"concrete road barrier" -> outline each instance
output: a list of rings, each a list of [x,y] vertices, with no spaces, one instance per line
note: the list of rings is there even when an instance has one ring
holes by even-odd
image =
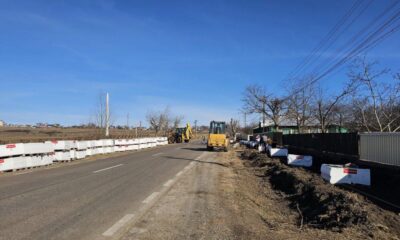
[[[311,167],[312,165],[312,156],[298,155],[292,154],[288,154],[287,160],[287,164],[289,165],[298,166]]]
[[[325,164],[321,164],[321,174],[322,178],[326,180],[332,184],[358,184],[370,186],[371,182],[370,169],[364,169],[353,167],[348,167],[341,165]]]
[[[35,143],[20,143],[0,145],[0,171],[6,171],[25,168],[48,165],[58,161],[67,161],[77,159],[82,159],[88,156],[107,153],[126,151],[131,151],[159,146],[168,144],[167,137],[153,137],[151,138],[127,139],[106,139],[85,141],[63,140],[57,140]]]

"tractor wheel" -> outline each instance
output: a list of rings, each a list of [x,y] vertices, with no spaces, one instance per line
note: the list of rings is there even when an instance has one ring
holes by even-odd
[[[207,151],[212,151],[213,149],[213,147],[209,146],[207,146]]]

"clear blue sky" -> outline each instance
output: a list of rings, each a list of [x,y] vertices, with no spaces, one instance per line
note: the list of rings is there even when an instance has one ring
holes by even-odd
[[[168,105],[174,114],[183,114],[186,121],[192,122],[196,119],[205,124],[214,119],[228,120],[231,116],[239,118],[238,111],[241,105],[241,95],[246,85],[256,83],[266,86],[270,90],[279,93],[284,85],[281,81],[308,53],[350,7],[353,2],[349,0],[261,1],[252,0],[234,1],[207,0],[197,1],[120,1],[116,0],[44,1],[0,0],[0,119],[13,123],[57,122],[68,125],[87,123],[94,112],[97,98],[100,92],[109,92],[114,116],[117,124],[126,124],[126,114],[130,113],[132,125],[145,120],[146,113],[151,110],[159,110]],[[396,34],[368,54],[383,65],[399,71],[400,34]],[[360,22],[370,19],[391,1],[375,1]],[[338,79],[345,79],[343,71],[324,80],[324,84],[336,89]]]

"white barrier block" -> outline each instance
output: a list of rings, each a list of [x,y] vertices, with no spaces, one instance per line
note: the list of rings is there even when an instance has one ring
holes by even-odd
[[[70,151],[67,151],[63,152],[55,152],[55,156],[54,161],[67,161],[71,160],[71,155]]]
[[[287,157],[288,153],[288,150],[284,148],[275,148],[269,147],[270,156],[273,157]]]
[[[53,141],[47,141],[44,143],[51,143],[53,146],[55,151],[66,150],[70,150],[72,148],[73,142],[71,141],[63,141],[65,140],[60,141],[56,140],[51,140]]]
[[[287,160],[287,164],[289,165],[298,166],[311,167],[312,165],[312,156],[297,155],[293,154],[288,154]]]
[[[17,144],[12,144],[0,145],[0,158],[3,157],[14,156],[23,155],[24,153],[24,144],[22,143],[15,143]]]
[[[86,157],[86,150],[79,150],[75,152],[75,153],[77,159],[82,159]]]
[[[4,158],[6,159],[0,158],[0,171],[7,171],[12,170],[12,160],[9,160],[13,158]]]
[[[370,169],[364,169],[352,167],[346,167],[342,165],[321,164],[321,174],[322,178],[328,181],[332,184],[358,184],[370,186],[371,182],[370,175]]]
[[[19,169],[26,168],[27,166],[27,161],[26,157],[17,157],[13,158],[13,169]]]
[[[76,159],[76,150],[75,149],[71,149],[70,151],[70,155],[71,159],[72,160]]]
[[[112,139],[105,139],[101,140],[103,141],[103,146],[114,146],[114,140]]]
[[[46,164],[43,158],[44,158],[45,155],[41,156],[42,155],[34,155],[36,156],[31,156],[29,157],[32,161],[34,164],[34,166],[41,166],[46,165]]]
[[[55,154],[50,154],[46,155],[43,155],[41,158],[41,165],[47,165],[52,164],[55,158]]]
[[[79,150],[86,150],[88,147],[88,142],[90,141],[76,141],[76,149]]]
[[[92,156],[93,154],[93,149],[91,148],[87,148],[86,151],[86,156]]]
[[[94,147],[103,147],[103,140],[95,140],[94,143]]]
[[[54,152],[54,148],[53,144],[49,143],[25,143],[24,146],[24,154],[29,155],[40,154],[45,153],[49,153]]]
[[[37,166],[41,166],[37,164],[39,163],[35,163],[34,158],[34,156],[27,156],[25,157],[26,161],[26,167],[29,168]]]

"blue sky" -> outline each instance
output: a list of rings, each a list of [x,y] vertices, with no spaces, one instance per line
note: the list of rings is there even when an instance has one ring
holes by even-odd
[[[13,123],[57,122],[68,125],[86,123],[91,119],[96,108],[96,102],[99,94],[109,91],[115,124],[125,124],[129,112],[132,126],[145,119],[147,111],[156,111],[168,106],[174,114],[185,116],[185,121],[193,122],[196,118],[203,125],[214,119],[227,120],[232,117],[240,118],[241,94],[248,84],[261,84],[271,92],[281,93],[285,85],[282,81],[287,75],[312,49],[350,7],[353,2],[349,0],[259,1],[254,0],[232,1],[209,0],[199,1],[119,1],[115,0],[49,1],[8,1],[0,0],[0,87],[0,119]],[[398,71],[400,36],[398,32],[368,54],[371,59],[380,61],[381,65]],[[365,14],[349,33],[353,33],[391,1],[375,1]],[[344,70],[323,80],[323,85],[335,90],[346,77]]]

